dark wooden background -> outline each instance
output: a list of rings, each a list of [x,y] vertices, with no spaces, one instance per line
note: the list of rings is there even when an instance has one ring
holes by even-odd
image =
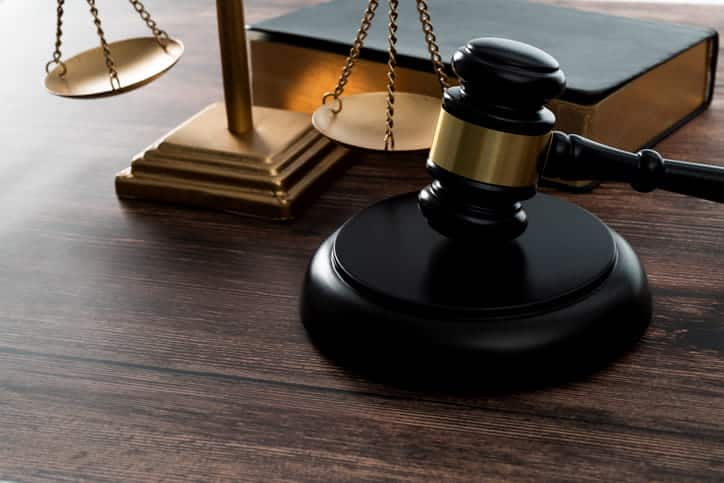
[[[318,354],[306,338],[297,313],[298,296],[307,261],[320,242],[352,214],[378,199],[418,188],[428,180],[420,159],[362,158],[294,223],[283,225],[220,214],[116,200],[112,178],[134,154],[222,94],[213,1],[158,0],[146,2],[163,27],[184,39],[188,52],[175,70],[147,88],[116,98],[85,102],[58,99],[45,93],[41,83],[44,65],[52,52],[54,1],[2,0],[0,8],[0,480],[22,481],[405,480],[474,480],[665,481],[722,480],[724,470],[724,207],[667,193],[641,195],[611,183],[588,195],[563,195],[599,215],[633,244],[648,269],[656,303],[654,320],[639,349],[584,381],[544,390],[503,395],[466,396],[411,392],[365,381],[344,372]],[[724,96],[721,71],[712,108],[658,146],[669,157],[724,164]],[[557,2],[632,16],[673,20],[724,28],[724,6],[580,2]],[[70,1],[66,10],[67,54],[97,44],[84,1]],[[109,38],[145,31],[125,1],[97,0]],[[247,15],[251,22],[307,4],[310,0],[248,0]]]

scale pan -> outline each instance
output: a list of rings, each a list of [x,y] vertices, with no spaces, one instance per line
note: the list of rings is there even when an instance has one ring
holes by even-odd
[[[83,52],[64,62],[67,70],[62,78],[63,69],[62,65],[58,65],[46,76],[45,85],[49,92],[61,96],[79,98],[93,98],[120,94],[150,83],[175,65],[184,52],[184,46],[180,41],[173,39],[161,39],[166,49],[162,48],[154,37],[143,37],[123,40],[111,43],[109,47],[114,60],[120,83],[120,88],[113,89],[101,47],[97,47]]]
[[[386,101],[387,92],[374,92],[353,95],[341,98],[343,105],[342,111],[336,114],[332,111],[336,107],[334,102],[319,107],[313,114],[313,125],[323,135],[341,144],[352,147],[380,151],[384,151]],[[404,93],[395,93],[394,132],[395,145],[393,151],[414,151],[430,149],[441,107],[441,99],[418,94]]]

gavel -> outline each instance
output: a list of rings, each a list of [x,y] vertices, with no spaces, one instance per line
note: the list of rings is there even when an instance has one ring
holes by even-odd
[[[555,131],[556,115],[544,105],[563,91],[566,79],[556,59],[524,42],[485,37],[470,42],[455,52],[452,64],[461,84],[447,89],[427,165],[434,182],[419,191],[386,198],[355,215],[323,242],[311,260],[301,295],[300,315],[314,342],[333,358],[387,380],[474,384],[541,383],[595,370],[633,346],[650,323],[653,303],[644,266],[626,240],[589,211],[558,197],[536,193],[540,177],[626,181],[642,192],[660,188],[720,202],[724,201],[724,168],[667,160],[654,151],[625,152],[578,136]]]
[[[419,207],[432,228],[447,237],[472,240],[511,240],[522,234],[527,227],[527,216],[520,202],[534,197],[541,176],[571,180],[625,181],[639,192],[648,192],[657,188],[724,203],[724,168],[713,166],[665,159],[654,150],[646,149],[633,153],[607,146],[581,136],[553,130],[556,120],[555,114],[544,105],[565,89],[565,76],[556,59],[544,51],[521,42],[498,38],[479,38],[458,49],[453,56],[452,66],[461,84],[446,90],[436,132],[426,166],[434,181],[419,193]]]

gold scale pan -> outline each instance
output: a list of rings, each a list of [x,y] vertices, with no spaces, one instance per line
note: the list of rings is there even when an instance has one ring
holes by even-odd
[[[84,51],[63,62],[61,53],[63,18],[65,0],[57,0],[57,21],[55,49],[52,60],[46,65],[45,85],[48,91],[59,96],[75,98],[95,98],[120,94],[137,88],[152,82],[176,64],[184,52],[184,47],[181,41],[169,37],[167,33],[159,28],[141,2],[137,0],[128,0],[153,33],[153,36],[127,39],[110,43],[106,41],[101,19],[94,0],[87,0],[100,43],[98,47]]]
[[[359,57],[379,4],[379,0],[369,0],[358,31],[334,90],[323,95],[321,106],[313,113],[313,123],[316,129],[329,138],[346,146],[377,151],[414,151],[430,149],[440,110],[440,99],[412,93],[396,93],[395,88],[397,61],[398,0],[389,0],[387,91],[358,94],[342,97],[347,82]],[[439,48],[432,24],[428,6],[425,0],[416,0],[417,10],[433,68],[438,78],[442,91],[448,86],[447,74],[439,52]]]

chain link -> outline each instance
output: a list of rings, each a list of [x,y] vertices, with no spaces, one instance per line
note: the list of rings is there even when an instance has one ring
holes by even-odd
[[[395,92],[397,60],[397,52],[396,47],[397,41],[399,0],[389,0],[389,9],[388,60],[385,133],[384,142],[385,150],[394,150],[395,143],[394,134]],[[331,109],[334,114],[341,112],[343,107],[341,96],[344,92],[355,65],[359,59],[364,42],[368,35],[379,4],[379,0],[369,0],[358,31],[335,88],[333,91],[324,93],[321,104],[326,105],[331,98],[335,103]],[[443,90],[449,87],[449,81],[442,58],[439,52],[439,47],[432,23],[428,5],[426,0],[416,0],[417,9],[434,71]],[[137,0],[129,0],[133,3]]]
[[[121,89],[121,86],[114,60],[111,53],[109,45],[105,38],[105,34],[102,28],[102,23],[94,0],[87,0],[93,20],[100,42],[104,57],[105,64],[108,70],[111,86],[113,90]],[[62,51],[61,53],[63,30],[63,17],[65,0],[57,0],[57,15],[55,49],[52,55],[52,59],[47,63],[45,68],[47,73],[49,73],[53,65],[59,65],[62,69],[59,75],[62,78],[67,72],[67,68],[65,64],[62,60]],[[140,0],[128,0],[152,32],[156,40],[162,48],[166,49],[166,45],[164,41],[169,39],[168,35],[164,30],[160,29]]]
[[[387,89],[386,112],[386,125],[384,141],[384,145],[385,151],[390,150],[394,150],[395,143],[394,134],[394,111],[395,98],[394,98],[396,78],[397,54],[396,46],[398,25],[397,26],[399,0],[389,0],[389,34],[388,39],[389,43],[388,56]]]
[[[332,110],[336,114],[342,111],[342,102],[340,97],[343,93],[353,69],[359,57],[373,20],[379,3],[378,0],[370,0],[361,21],[360,27],[358,31],[335,88],[333,92],[328,92],[323,95],[322,104],[326,104],[327,99],[333,98],[336,102],[336,107]]]
[[[62,56],[61,47],[62,47],[63,23],[64,6],[65,0],[58,0],[57,5],[57,12],[56,35],[55,48],[51,60],[45,65],[46,73],[49,73],[52,65],[59,65],[62,69],[59,75],[61,78],[67,73],[67,66],[61,61]]]
[[[440,54],[436,36],[431,21],[431,17],[429,13],[429,8],[425,0],[416,0],[417,4],[417,8],[425,37],[434,71],[435,71],[442,89],[444,90],[449,87],[449,80]]]
[[[90,7],[90,11],[93,17],[93,22],[96,27],[98,37],[99,37],[105,61],[105,64],[108,70],[111,86],[113,90],[119,89],[121,87],[114,61],[108,44],[105,38],[105,34],[102,28],[102,24],[98,10],[95,4],[95,0],[87,0],[87,2]]]
[[[141,18],[152,32],[157,42],[165,49],[166,47],[163,41],[169,39],[169,35],[163,30],[158,27],[156,21],[152,19],[151,15],[142,3],[138,0],[128,0]]]

